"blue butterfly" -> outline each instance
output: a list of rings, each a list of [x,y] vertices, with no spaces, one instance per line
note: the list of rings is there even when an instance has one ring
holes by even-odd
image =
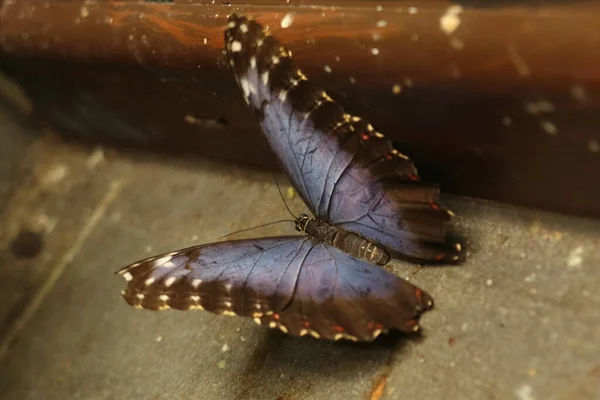
[[[245,100],[255,111],[269,143],[297,191],[315,216],[302,215],[296,219],[296,228],[306,235],[229,241],[196,246],[140,261],[118,271],[128,282],[122,296],[131,306],[155,310],[171,308],[180,310],[203,309],[219,314],[251,317],[258,323],[294,335],[338,340],[371,341],[383,332],[395,329],[405,332],[418,332],[420,315],[433,306],[433,298],[421,289],[373,264],[384,265],[392,257],[421,262],[460,262],[465,252],[461,244],[447,238],[447,224],[452,214],[438,204],[439,188],[421,182],[413,163],[365,120],[348,114],[296,67],[289,52],[257,22],[231,14],[225,33],[226,55]]]

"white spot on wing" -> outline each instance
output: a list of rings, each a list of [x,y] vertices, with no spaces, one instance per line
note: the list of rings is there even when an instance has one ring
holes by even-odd
[[[265,86],[268,84],[269,74],[268,70],[261,75],[261,77],[262,81]]]
[[[149,286],[150,285],[155,281],[155,278],[153,277],[151,277],[145,280],[145,285]]]
[[[247,81],[248,83],[248,89],[249,93],[253,94],[257,94],[257,89],[251,82]]]
[[[169,277],[169,278],[165,280],[165,287],[169,287],[170,286],[176,281],[176,277]]]
[[[241,42],[237,41],[233,41],[231,44],[231,51],[233,52],[237,52],[241,51],[242,46]]]
[[[164,302],[168,301],[169,300],[169,296],[165,294],[164,294],[160,296],[159,295],[159,300],[163,301]]]
[[[240,78],[240,85],[241,87],[245,98],[247,98],[249,94],[249,84],[247,79],[245,78]]]
[[[125,280],[129,282],[130,281],[134,278],[133,277],[131,273],[127,272],[126,272],[121,276],[123,276]]]
[[[154,261],[155,266],[161,266],[171,260],[172,257],[171,254],[168,254]]]
[[[248,28],[247,24],[241,24],[240,26],[240,30],[243,34],[244,33],[248,32]]]
[[[195,279],[192,281],[192,285],[196,290],[198,287],[202,282],[202,280],[200,279]]]
[[[252,56],[254,57],[251,57],[250,62],[250,66],[252,69],[256,68],[256,57]]]
[[[231,21],[227,24],[228,28],[232,28],[236,26],[234,25],[236,25],[234,21]]]

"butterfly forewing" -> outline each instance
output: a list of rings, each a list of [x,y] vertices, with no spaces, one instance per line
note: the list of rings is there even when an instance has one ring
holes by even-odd
[[[306,237],[284,237],[229,241],[198,246],[150,258],[128,266],[117,272],[128,281],[122,296],[131,306],[156,310],[173,308],[181,310],[202,309],[218,314],[250,317],[259,323],[296,336],[310,335],[319,338],[370,341],[382,332],[395,328],[409,333],[417,328],[420,314],[432,306],[431,297],[414,286],[384,270],[347,255],[329,246]]]
[[[447,238],[446,227],[451,213],[437,204],[439,191],[437,187],[422,183],[412,162],[392,146],[390,141],[363,119],[346,113],[319,87],[313,84],[294,63],[290,52],[256,22],[234,14],[229,17],[225,37],[227,57],[246,101],[256,111],[268,141],[300,195],[317,218],[354,232],[384,246],[395,256],[422,261],[452,261],[460,259],[463,250],[461,245]]]

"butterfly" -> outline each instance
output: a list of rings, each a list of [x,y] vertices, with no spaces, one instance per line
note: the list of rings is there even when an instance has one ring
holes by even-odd
[[[345,113],[323,90],[309,80],[294,63],[290,52],[256,21],[232,13],[228,20],[225,36],[226,56],[246,102],[255,111],[266,138],[292,183],[314,216],[303,214],[296,218],[295,227],[305,235],[236,240],[200,245],[142,260],[117,271],[128,283],[121,295],[130,306],[154,310],[171,308],[181,310],[200,309],[223,315],[236,315],[253,318],[255,322],[294,335],[336,340],[373,341],[379,334],[395,329],[407,333],[419,331],[419,317],[433,306],[433,299],[428,293],[380,267],[393,257],[424,263],[441,261],[458,262],[463,259],[464,250],[461,244],[448,238],[447,226],[452,214],[437,203],[440,191],[437,187],[421,182],[414,164],[365,120]]]

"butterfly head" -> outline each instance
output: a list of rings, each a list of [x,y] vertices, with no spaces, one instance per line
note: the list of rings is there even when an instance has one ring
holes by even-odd
[[[295,221],[295,226],[296,230],[301,231],[306,231],[307,226],[311,219],[307,214],[300,214],[300,215]]]

